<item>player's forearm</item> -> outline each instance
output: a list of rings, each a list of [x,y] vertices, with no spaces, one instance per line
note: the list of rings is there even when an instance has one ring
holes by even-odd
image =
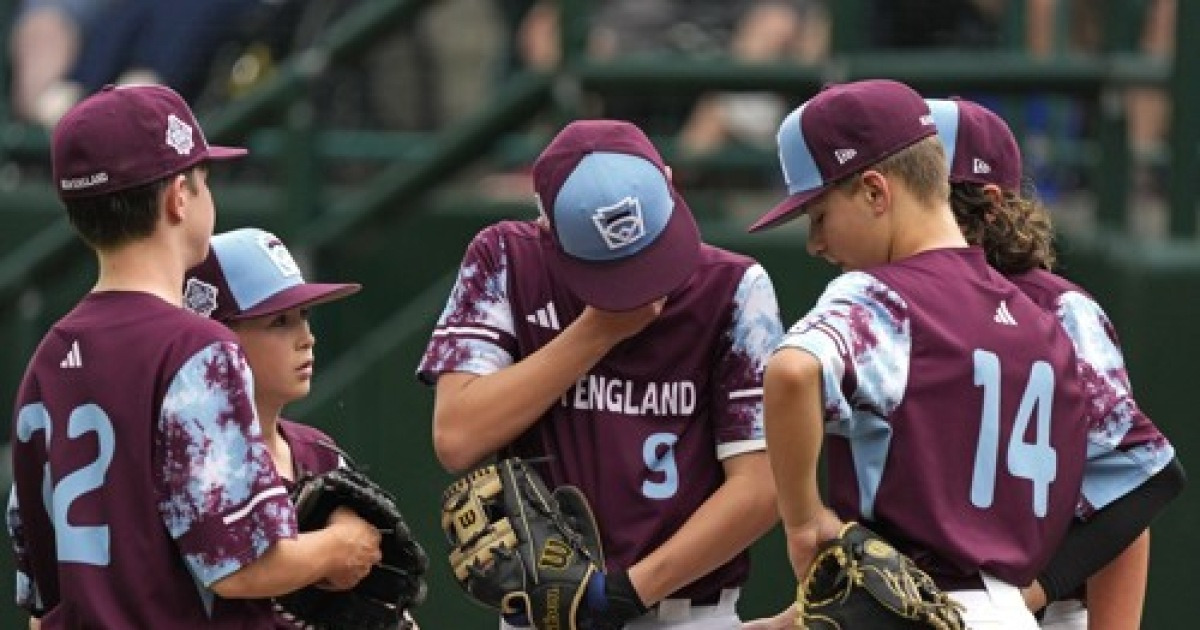
[[[1119,555],[1087,581],[1088,617],[1088,630],[1135,630],[1140,627],[1148,574],[1150,541],[1149,530],[1146,530]]]
[[[778,503],[787,539],[789,558],[798,579],[803,580],[818,543],[836,536],[840,522],[825,506],[819,494],[817,468],[824,431],[821,401],[822,366],[810,353],[796,349],[785,349],[776,353],[769,362],[765,377],[764,390],[765,424],[768,450],[772,471],[777,487]]]
[[[230,599],[258,599],[278,596],[295,591],[325,578],[331,567],[329,560],[338,550],[333,538],[334,534],[329,528],[301,534],[295,539],[286,539],[278,541],[256,560],[213,584],[211,589],[222,597]]]
[[[820,365],[813,356],[802,350],[784,349],[774,355],[768,364],[764,386],[764,421],[769,459],[777,489],[780,512],[785,525],[797,526],[814,521],[824,509],[817,483],[817,465],[824,436]]]
[[[736,456],[726,462],[727,479],[693,514],[676,533],[662,545],[630,568],[629,575],[644,603],[652,605],[729,561],[759,538],[778,521],[774,488],[765,454],[760,451]]]
[[[439,377],[434,414],[434,446],[440,463],[451,472],[459,472],[475,466],[483,459],[510,443],[537,421],[569,388],[610,350],[613,343],[602,336],[590,334],[588,327],[573,323],[547,345],[516,363],[494,373],[482,376],[463,373],[448,373]]]

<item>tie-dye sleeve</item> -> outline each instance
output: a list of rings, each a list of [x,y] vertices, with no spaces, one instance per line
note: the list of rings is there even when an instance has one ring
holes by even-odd
[[[839,433],[856,430],[853,425],[865,415],[885,419],[901,402],[908,379],[911,327],[903,299],[880,281],[865,273],[849,272],[833,280],[811,311],[786,333],[779,347],[803,349],[815,356],[822,365],[826,427]]]
[[[766,449],[763,422],[762,381],[766,361],[782,335],[782,326],[774,287],[765,270],[757,263],[747,269],[736,289],[730,326],[726,339],[728,343],[716,367],[714,413],[718,458],[723,459],[745,452]]]
[[[478,234],[468,248],[446,305],[438,320],[417,371],[418,378],[431,386],[442,373],[456,371],[487,375],[512,364],[516,345],[513,320],[507,285],[508,263],[503,239],[499,230],[494,226]]]
[[[6,515],[6,523],[12,546],[16,572],[15,577],[15,601],[18,606],[32,614],[39,615],[44,611],[40,595],[33,580],[20,514],[17,493],[14,485],[10,492]]]
[[[230,343],[215,343],[194,354],[177,372],[163,400],[156,445],[158,460],[162,462],[163,475],[159,482],[159,510],[172,537],[176,539],[189,568],[200,583],[208,586],[259,558],[277,540],[296,537],[297,529],[293,507],[265,446],[253,406],[253,380],[240,348]]]
[[[1058,299],[1057,316],[1074,344],[1088,396],[1089,443],[1080,516],[1085,517],[1135,489],[1166,466],[1175,455],[1174,448],[1139,407],[1133,397],[1124,359],[1112,324],[1100,306],[1090,297],[1080,292],[1065,292]]]

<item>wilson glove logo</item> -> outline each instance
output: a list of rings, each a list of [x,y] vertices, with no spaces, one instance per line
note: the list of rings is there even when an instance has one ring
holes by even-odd
[[[553,538],[547,540],[541,552],[538,562],[539,568],[544,569],[562,570],[569,567],[573,553],[573,550],[561,540]]]
[[[559,630],[562,626],[562,619],[559,613],[560,603],[562,595],[560,587],[554,587],[546,590],[546,604],[547,608],[546,613],[541,619],[542,623],[540,627],[550,630]]]

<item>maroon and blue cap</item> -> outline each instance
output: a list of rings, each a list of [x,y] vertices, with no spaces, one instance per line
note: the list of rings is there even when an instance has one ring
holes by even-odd
[[[1010,128],[1002,118],[990,110],[974,102],[955,97],[950,99],[926,99],[946,151],[951,183],[995,184],[1005,191],[1020,191],[1022,165],[1018,144]]]
[[[789,196],[749,227],[750,232],[776,227],[802,214],[807,205],[840,181],[936,133],[936,128],[924,99],[909,86],[892,80],[875,79],[828,86],[788,115],[781,123],[777,137],[780,162]]]
[[[147,184],[183,171],[203,161],[236,158],[248,153],[244,148],[210,146],[189,106],[173,89],[159,85],[133,85],[124,87],[108,86],[74,106],[57,124],[52,135],[52,167],[55,186],[62,200],[99,196]]]
[[[532,175],[540,209],[547,221],[554,244],[552,264],[567,287],[585,303],[604,310],[621,311],[637,308],[669,294],[691,276],[699,260],[700,234],[692,213],[670,182],[662,158],[645,134],[632,123],[614,120],[583,120],[570,123],[554,138],[533,164]]]
[[[211,240],[209,253],[205,260],[187,273],[184,288],[184,306],[196,313],[224,323],[278,313],[297,307],[314,305],[342,298],[359,291],[362,285],[351,283],[306,283],[299,267],[282,241],[273,234],[257,228],[243,228],[215,235]]]

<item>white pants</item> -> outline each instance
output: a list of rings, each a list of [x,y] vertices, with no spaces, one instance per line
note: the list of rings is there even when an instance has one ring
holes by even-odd
[[[986,574],[982,574],[984,588],[980,590],[962,590],[948,592],[950,597],[965,607],[961,615],[966,626],[972,630],[1035,630],[1039,628],[1037,621],[1025,604],[1019,588]]]
[[[1079,599],[1057,601],[1048,605],[1040,626],[1044,630],[1087,630],[1088,624],[1088,613],[1086,608]]]
[[[742,623],[736,611],[736,605],[740,595],[740,589],[724,589],[717,604],[706,606],[693,606],[689,600],[681,599],[666,599],[655,606],[646,614],[626,624],[625,630],[735,630],[741,627]],[[500,625],[501,630],[522,630],[510,625],[501,620]]]

